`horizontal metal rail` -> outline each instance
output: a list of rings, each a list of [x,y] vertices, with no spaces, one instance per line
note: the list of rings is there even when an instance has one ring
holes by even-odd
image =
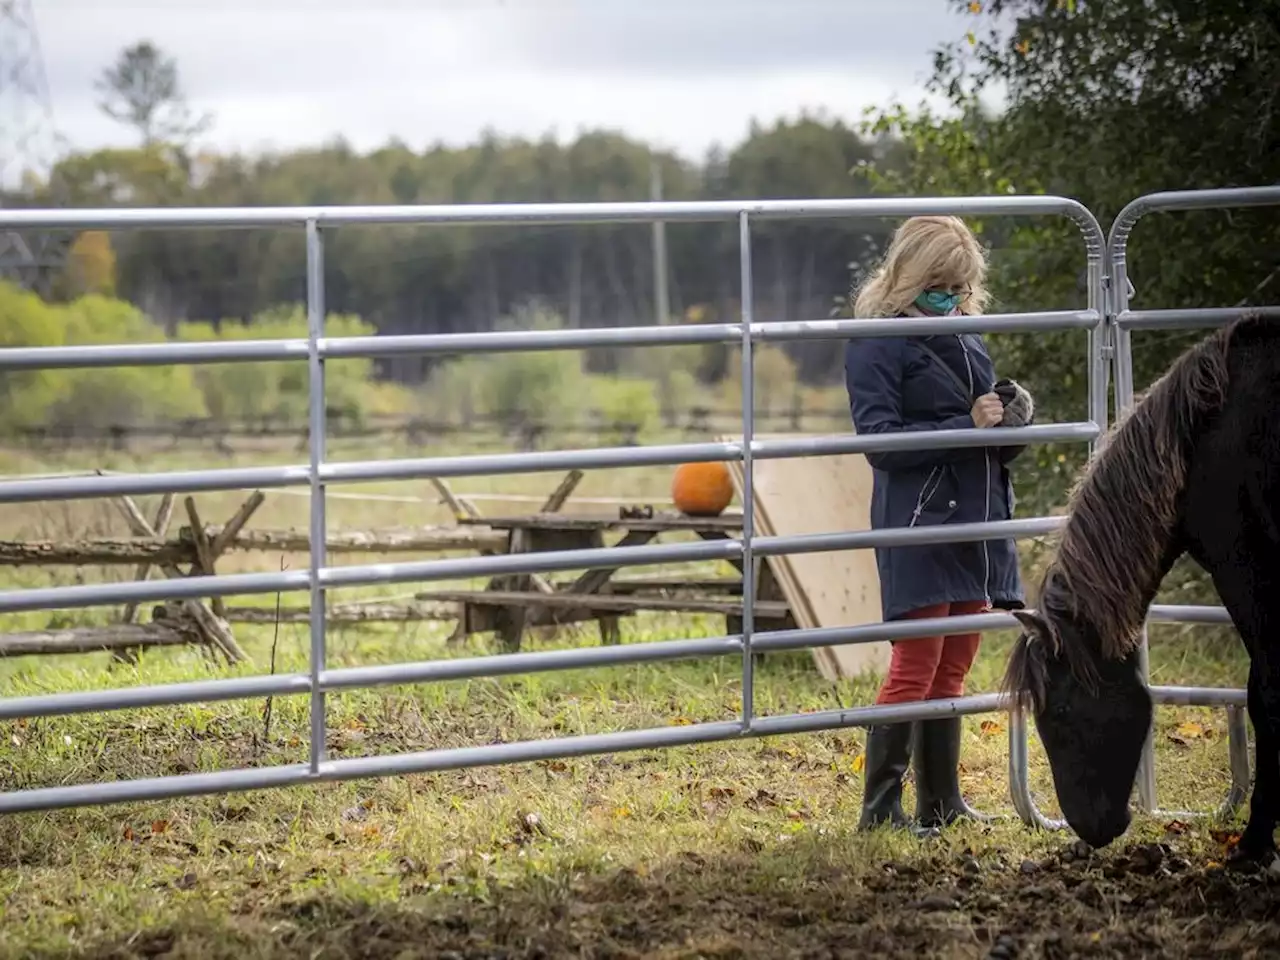
[[[1250,313],[1269,318],[1280,319],[1280,306],[1243,306],[1227,308],[1171,308],[1148,310],[1127,310],[1116,317],[1116,326],[1123,330],[1155,330],[1194,329],[1224,326]]]
[[[553,472],[576,469],[628,468],[698,462],[743,460],[743,447],[738,441],[696,443],[480,455],[321,463],[319,479],[328,484]],[[0,482],[0,503],[13,503],[309,485],[311,471],[308,465],[131,474],[127,473]],[[961,429],[752,442],[754,460],[803,456],[1017,446],[1053,442],[1090,442],[1101,433],[1094,423],[1084,422],[995,429]]]
[[[954,699],[905,704],[878,705],[791,715],[756,718],[746,729],[736,720],[549,739],[325,761],[314,774],[309,764],[231,770],[114,782],[40,788],[0,794],[0,814],[52,810],[89,804],[102,805],[304,784],[421,773],[680,746],[872,725],[900,720],[970,715],[995,711],[1002,708],[999,695],[987,694]]]
[[[1234,625],[1225,607],[1208,605],[1179,605],[1153,604],[1149,610],[1148,622],[1212,625]]]
[[[625,223],[738,221],[744,212],[755,222],[775,219],[896,218],[920,215],[1065,216],[1077,224],[1089,240],[1098,240],[1094,253],[1102,253],[1102,237],[1095,216],[1079,202],[1062,196],[1017,196],[690,201],[639,202],[410,205],[348,205],[329,207],[150,208],[52,209],[0,209],[0,230],[78,229],[223,229],[301,228],[312,222],[321,228],[349,225],[562,225]]]
[[[741,654],[743,644],[740,634],[721,637],[649,642],[614,646],[514,653],[325,670],[318,684],[325,691],[486,678],[572,669],[587,669]],[[140,708],[306,694],[313,689],[308,675],[299,673],[39,695],[0,699],[0,720],[6,720]],[[944,619],[937,618],[837,627],[758,632],[753,636],[753,650],[763,653],[931,636],[942,630],[974,632],[1017,628],[1017,620],[1007,614],[982,614]]]
[[[1122,208],[1112,225],[1108,237],[1108,257],[1113,260],[1118,255],[1123,256],[1130,235],[1138,220],[1149,213],[1202,210],[1280,205],[1280,186],[1260,186],[1254,187],[1155,192],[1135,199]]]
[[[613,646],[516,653],[325,670],[320,677],[320,688],[329,691],[464,680],[736,655],[743,649],[740,634],[719,637],[650,642]],[[0,699],[0,721],[116,710],[159,707],[311,693],[312,686],[307,674],[296,673],[15,697]],[[935,636],[944,631],[963,633],[1020,629],[1017,619],[1007,613],[982,614],[830,627],[757,632],[752,639],[754,652],[769,653]],[[1245,705],[1244,689],[1213,689],[1207,696],[1200,687],[1152,687],[1153,698],[1165,704],[1192,705],[1197,696],[1209,698],[1211,706]]]
[[[446,478],[551,471],[662,465],[704,461],[742,461],[742,443],[728,442],[609,448],[535,453],[493,454],[324,464],[320,471],[327,482],[343,483],[419,479],[427,477]],[[752,459],[763,460],[803,456],[822,456],[929,450],[948,450],[1027,445],[1054,442],[1088,442],[1101,432],[1095,424],[1085,422],[998,429],[980,428],[825,437],[752,442]],[[0,483],[0,502],[4,502],[4,485]]]
[[[743,336],[743,324],[683,324],[657,327],[605,327],[562,330],[526,330],[467,333],[321,338],[316,345],[323,359],[374,358],[389,356],[473,354],[583,349],[623,346],[652,347],[740,342]],[[0,348],[0,371],[308,360],[308,342],[304,339],[174,342],[109,345],[86,345]],[[1042,329],[1091,329],[1100,319],[1094,310],[994,314],[963,318],[849,319],[749,323],[745,328],[753,341],[772,342],[888,336],[916,336],[960,332],[1032,332]]]
[[[696,561],[737,559],[743,552],[742,540],[729,538],[713,541],[550,551],[379,564],[359,564],[321,568],[319,582],[326,588],[462,579],[485,576],[605,569]],[[0,614],[45,609],[67,609],[122,603],[290,592],[310,589],[311,579],[309,571],[237,574],[156,581],[134,581],[0,591]],[[754,538],[761,555],[831,551],[942,542],[1040,536],[1054,531],[1062,522],[1061,518],[1053,517],[932,527],[896,528],[842,533]]]

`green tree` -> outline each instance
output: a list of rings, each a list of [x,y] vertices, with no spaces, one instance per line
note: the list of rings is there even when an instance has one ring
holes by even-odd
[[[64,322],[57,308],[44,302],[36,295],[7,282],[0,282],[0,348],[60,346],[65,340]],[[43,422],[49,408],[57,398],[60,387],[60,371],[46,370],[0,372],[0,403],[5,411],[4,426],[8,432],[38,426]]]
[[[206,410],[189,366],[166,367],[124,367],[58,371],[56,396],[44,415],[47,424],[61,430],[132,427],[190,417],[204,417]],[[62,317],[64,343],[77,345],[152,342],[163,340],[163,332],[131,304],[98,295],[88,295],[57,309]]]
[[[105,69],[95,83],[95,88],[102,97],[98,106],[106,115],[137,129],[144,147],[163,142],[183,144],[208,128],[212,121],[211,115],[193,116],[181,88],[176,61],[149,41],[144,40],[123,49],[113,65]]]
[[[263,420],[294,424],[306,421],[309,407],[308,369],[305,362],[299,360],[201,365],[194,373],[210,417],[227,421]],[[180,323],[176,332],[177,339],[189,341],[263,339],[306,339],[308,326],[305,307],[299,304],[279,305],[255,315],[251,323],[223,322],[217,330],[207,322]],[[358,423],[364,417],[374,367],[370,359],[345,358],[325,363],[325,404],[330,413]],[[336,337],[373,335],[373,326],[353,315],[329,314],[325,319],[325,335]]]

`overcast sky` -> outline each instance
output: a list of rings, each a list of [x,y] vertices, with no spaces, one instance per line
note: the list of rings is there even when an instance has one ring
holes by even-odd
[[[417,149],[437,141],[458,144],[474,140],[486,127],[507,135],[572,137],[580,128],[607,126],[697,159],[715,142],[729,147],[745,137],[751,117],[766,122],[808,110],[857,122],[864,107],[899,98],[912,105],[921,100],[934,46],[963,36],[967,21],[942,0],[146,0],[33,0],[57,128],[75,149],[132,143],[133,132],[101,115],[92,82],[123,47],[145,37],[176,58],[191,105],[215,114],[215,125],[204,140],[222,150],[259,150],[314,145],[340,134],[360,150],[380,145],[395,137]]]

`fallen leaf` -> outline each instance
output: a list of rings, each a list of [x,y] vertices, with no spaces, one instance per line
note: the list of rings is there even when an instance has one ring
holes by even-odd
[[[861,773],[865,767],[865,754],[859,754],[852,760],[852,768],[855,773]]]
[[[976,0],[971,0],[968,7],[969,11],[974,14],[980,13],[982,9],[981,3]]]
[[[712,787],[709,791],[709,795],[713,798],[720,799],[732,797],[737,793],[733,788],[727,787]]]
[[[1190,829],[1190,825],[1183,821],[1179,820],[1173,820],[1165,825],[1164,829],[1167,834],[1176,835],[1181,835],[1187,833]]]
[[[167,829],[169,825],[167,820],[155,820],[151,825],[151,830],[153,835],[163,834]]]
[[[1198,739],[1206,736],[1206,729],[1199,723],[1192,721],[1186,721],[1178,725],[1175,731],[1175,734],[1186,739]]]
[[[966,32],[966,39],[970,45],[976,45],[976,38],[973,32]]]
[[[613,811],[613,816],[617,819],[626,818],[631,816],[632,812],[629,806],[616,806]]]
[[[692,725],[693,721],[684,717],[677,717],[672,720],[672,724],[681,726]]]
[[[749,809],[758,810],[764,807],[772,807],[777,806],[776,794],[764,789],[759,789],[755,795],[746,801],[746,805]]]
[[[1210,836],[1216,842],[1224,845],[1229,849],[1234,848],[1241,841],[1241,834],[1237,832],[1221,830],[1210,830]]]
[[[132,841],[134,838],[134,832],[130,826],[126,825],[123,831],[123,839],[127,841]]]
[[[981,722],[980,727],[980,731],[981,735],[989,737],[1002,733],[1004,729],[1002,725],[996,720],[986,719]]]

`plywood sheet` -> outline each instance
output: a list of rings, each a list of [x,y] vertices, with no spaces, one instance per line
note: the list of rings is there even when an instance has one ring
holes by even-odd
[[[868,530],[873,471],[862,454],[762,460],[754,462],[755,524],[757,535],[782,536]],[[881,622],[878,575],[872,550],[860,550],[766,557],[799,626],[806,628],[848,626]],[[885,672],[892,647],[886,642],[814,649],[814,660],[826,679],[853,677],[867,671]],[[742,463],[729,464],[738,495],[742,499]],[[796,434],[756,435],[757,440],[799,438]],[[742,438],[726,436],[720,439],[738,443]]]

